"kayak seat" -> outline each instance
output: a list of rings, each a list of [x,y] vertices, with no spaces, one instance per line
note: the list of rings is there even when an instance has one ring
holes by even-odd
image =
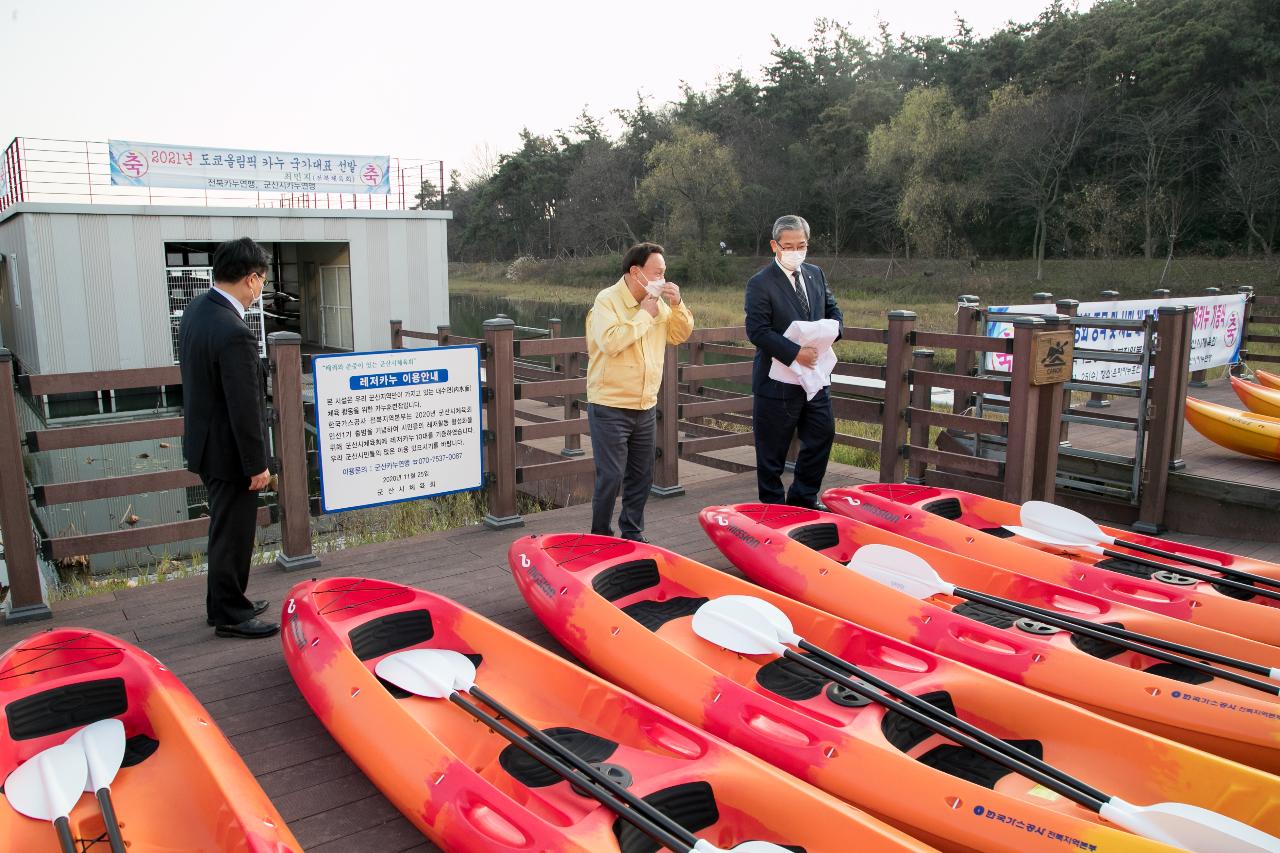
[[[999,780],[1013,772],[1003,765],[967,748],[952,744],[942,744],[927,752],[918,759],[922,764],[993,790]],[[1042,759],[1043,746],[1038,740],[1008,740],[1009,744],[1029,754]]]
[[[692,616],[708,599],[704,597],[699,598],[689,597],[675,597],[664,601],[648,600],[639,601],[621,608],[622,611],[652,632],[655,632],[669,621],[687,616]]]
[[[124,714],[128,709],[128,699],[124,680],[118,677],[78,682],[39,692],[10,702],[5,708],[10,737],[15,740],[32,739],[83,726],[104,719]]]
[[[1005,610],[985,603],[967,601],[951,609],[953,613],[963,616],[986,625],[1001,629],[1007,629],[1012,627],[1018,617]]]
[[[788,658],[779,657],[760,667],[756,673],[756,680],[759,685],[769,691],[792,701],[805,701],[818,696],[827,682],[824,676]],[[816,660],[817,658],[806,652],[801,652],[801,656]]]
[[[368,621],[352,629],[348,634],[352,650],[359,660],[365,661],[380,657],[392,652],[416,646],[432,638],[434,632],[430,613],[423,609],[391,613]]]
[[[1181,682],[1194,685],[1204,684],[1213,680],[1211,675],[1183,664],[1168,662],[1163,662],[1147,668],[1146,672],[1175,680]]]
[[[1255,593],[1250,592],[1222,584],[1215,583],[1213,585],[1214,589],[1223,595],[1237,600],[1248,601],[1257,597]],[[1243,579],[1239,579],[1239,582],[1254,587],[1258,586],[1256,582]]]
[[[1114,657],[1127,650],[1116,644],[1103,639],[1076,634],[1071,634],[1071,643],[1082,651],[1094,657],[1106,660]],[[1118,622],[1102,623],[1111,627],[1123,629],[1123,624]]]
[[[837,526],[832,523],[818,522],[795,528],[788,533],[789,538],[816,551],[823,551],[837,546],[841,543]]]
[[[608,601],[615,601],[645,589],[656,586],[660,583],[661,579],[654,559],[646,558],[618,564],[598,573],[592,580],[592,588]]]
[[[1108,558],[1094,564],[1096,567],[1131,576],[1150,579],[1157,569],[1120,558]]]
[[[541,731],[553,740],[585,762],[593,764],[605,761],[618,749],[618,743],[599,736],[570,727],[553,727]],[[515,745],[510,743],[499,755],[499,764],[509,775],[528,788],[546,787],[564,781],[561,776]]]
[[[1003,527],[988,527],[979,529],[983,532],[1000,538],[1009,538],[1017,535]]]
[[[964,512],[960,502],[958,498],[952,497],[929,502],[921,507],[926,511],[932,514],[951,520],[958,520],[963,516]]]
[[[711,784],[703,781],[697,781],[674,786],[655,792],[642,798],[647,802],[692,833],[711,827],[721,819]],[[656,853],[662,849],[653,839],[623,819],[619,818],[614,823],[613,828],[621,853]],[[797,853],[807,853],[804,847],[784,845],[784,849]]]
[[[985,787],[993,789],[1000,779],[1013,771],[965,747],[947,743],[934,747],[917,758],[922,764]],[[907,753],[935,735],[930,729],[890,709],[885,715],[880,727],[887,740],[900,751]],[[954,703],[949,693],[944,690],[920,695],[920,699],[953,715],[956,713]],[[1043,745],[1037,740],[1008,740],[1006,742],[1038,758],[1043,758]]]
[[[158,749],[159,741],[143,733],[127,738],[122,767],[131,767],[141,763],[151,756]]]

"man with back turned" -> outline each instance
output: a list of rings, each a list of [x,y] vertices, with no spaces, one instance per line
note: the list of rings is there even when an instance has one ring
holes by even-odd
[[[753,416],[759,500],[766,503],[816,507],[834,436],[834,422],[829,392],[824,388],[809,400],[803,387],[769,378],[773,359],[787,366],[815,367],[820,353],[813,347],[803,347],[784,336],[792,322],[831,319],[842,325],[843,318],[821,268],[805,262],[810,231],[806,219],[786,214],[773,223],[771,246],[776,257],[749,280],[745,298],[746,334],[757,349],[752,373]],[[789,491],[784,492],[781,477],[792,438],[799,437],[800,449]]]
[[[265,251],[249,237],[222,243],[213,255],[213,287],[193,299],[184,310],[179,332],[179,357],[183,384],[184,448],[188,469],[200,476],[207,489],[210,523],[208,538],[207,621],[218,637],[261,638],[275,635],[279,625],[256,618],[269,606],[267,601],[251,601],[245,596],[254,544],[259,491],[270,481],[265,375],[259,355],[258,340],[245,321],[245,312],[262,294],[269,262]]]

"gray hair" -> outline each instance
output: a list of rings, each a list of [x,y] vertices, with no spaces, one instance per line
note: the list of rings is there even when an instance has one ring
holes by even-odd
[[[810,234],[810,228],[808,222],[803,218],[797,215],[790,214],[779,217],[772,226],[772,240],[777,241],[783,231],[795,230],[803,232],[806,242],[809,238]]]

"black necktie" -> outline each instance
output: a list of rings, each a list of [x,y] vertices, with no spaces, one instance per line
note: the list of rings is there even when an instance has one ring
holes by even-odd
[[[797,270],[792,273],[795,284],[795,289],[798,296],[803,307],[804,312],[807,317],[810,313],[810,308],[806,290],[801,280],[799,271]]]

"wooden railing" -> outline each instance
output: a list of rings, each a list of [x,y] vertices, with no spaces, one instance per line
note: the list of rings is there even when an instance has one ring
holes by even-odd
[[[299,570],[319,565],[312,551],[303,413],[300,337],[296,333],[280,332],[270,335],[268,344],[273,396],[272,425],[281,547],[276,563],[284,570]],[[12,370],[13,359],[7,350],[0,350],[0,363],[5,374],[0,383],[0,482],[0,528],[3,532],[12,599],[7,622],[46,618],[52,614],[42,592],[23,465]],[[183,521],[137,526],[122,530],[46,538],[39,542],[41,554],[50,560],[181,541],[206,535],[210,519],[203,517]],[[33,497],[39,507],[196,486],[201,479],[184,469],[174,469],[147,473],[59,483],[34,484]],[[80,373],[24,375],[15,378],[23,393],[35,397],[181,385],[179,367],[152,368]],[[40,429],[26,433],[25,442],[30,452],[182,436],[182,417],[163,417],[117,423]],[[256,515],[260,527],[277,520],[265,506]]]
[[[1246,308],[1245,321],[1242,332],[1244,338],[1240,355],[1241,361],[1259,362],[1269,364],[1280,364],[1280,353],[1263,353],[1250,348],[1248,344],[1280,345],[1280,329],[1274,329],[1265,333],[1254,330],[1258,326],[1280,327],[1280,296],[1266,296],[1255,294],[1251,288],[1240,288],[1249,294],[1249,302]]]
[[[881,381],[884,387],[836,384],[830,388],[835,419],[881,426],[879,439],[837,431],[834,443],[878,453],[881,480],[921,479],[929,466],[947,466],[1003,483],[1000,494],[1013,501],[1051,498],[1055,480],[1058,418],[1062,405],[1062,385],[1031,385],[1030,354],[1034,333],[1064,326],[1067,318],[1018,317],[1013,339],[993,339],[971,333],[936,333],[915,331],[916,315],[909,311],[890,311],[885,328],[843,327],[842,340],[884,345],[885,364],[839,362],[834,375]],[[520,486],[546,480],[578,477],[595,472],[591,457],[518,464],[520,444],[564,436],[563,456],[581,455],[580,439],[589,430],[584,414],[586,338],[553,336],[516,340],[514,322],[502,316],[486,322],[481,346],[485,362],[485,448],[489,511],[484,523],[497,530],[522,524],[515,501]],[[735,471],[753,467],[711,455],[717,451],[752,446],[751,415],[754,401],[750,393],[708,386],[715,380],[749,384],[755,348],[739,343],[747,338],[744,326],[696,329],[685,344],[667,348],[657,406],[658,430],[653,493],[660,496],[680,494],[679,460]],[[933,351],[912,348],[918,345],[957,349],[958,353],[1015,352],[1015,371],[1004,377],[955,374],[933,369]],[[963,393],[1001,394],[1010,398],[1013,429],[1005,422],[954,412],[934,411],[930,395],[935,386]],[[929,447],[929,426],[1010,438],[1010,446],[1003,462]],[[443,328],[434,333],[409,332],[392,322],[392,347],[402,346],[407,338],[453,344],[459,341]],[[563,416],[536,415],[517,403],[532,400],[563,406]],[[554,367],[522,372],[520,359],[554,358]]]

